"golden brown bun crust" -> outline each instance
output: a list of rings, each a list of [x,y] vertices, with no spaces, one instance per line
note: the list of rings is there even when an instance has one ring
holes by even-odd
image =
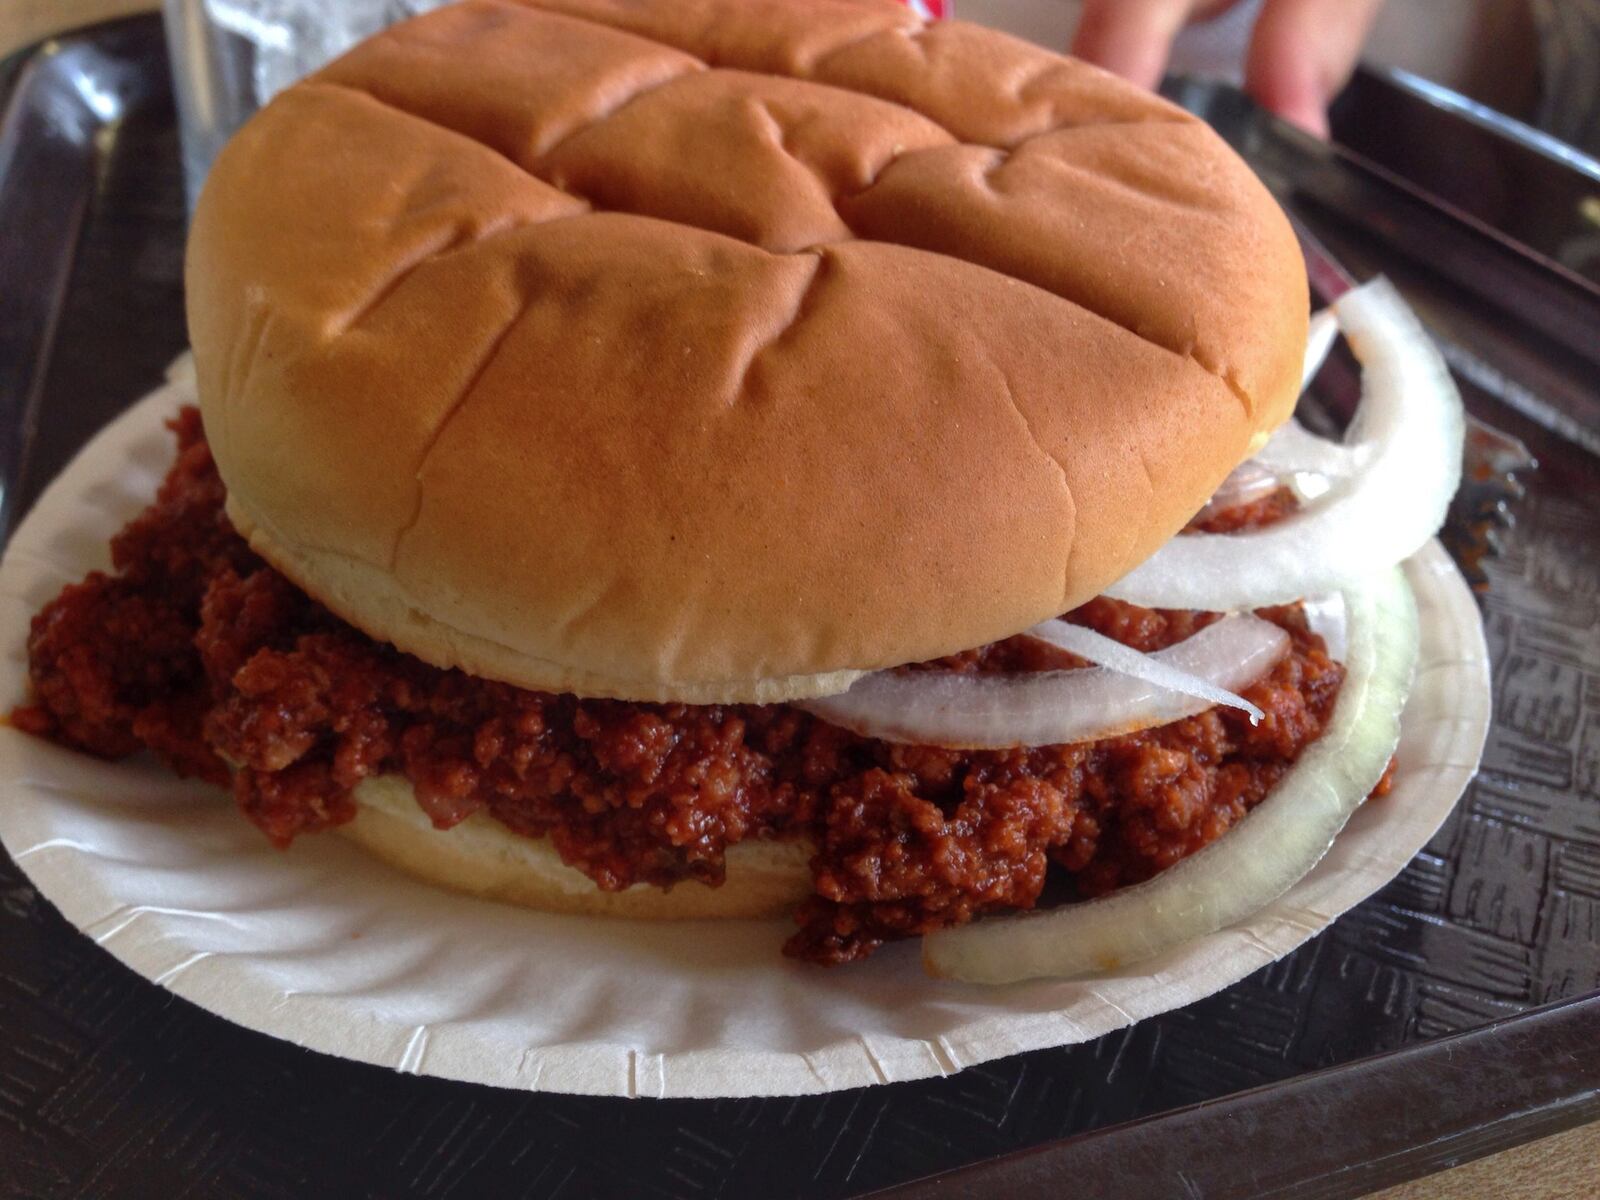
[[[578,870],[565,865],[547,841],[517,835],[481,813],[444,832],[435,828],[414,801],[410,783],[397,775],[365,780],[354,792],[360,808],[356,819],[339,830],[377,856],[422,879],[461,892],[551,912],[651,919],[756,918],[788,915],[811,891],[808,845],[796,842],[748,842],[729,847],[725,884],[714,888],[691,880],[667,890],[640,884],[621,892],[604,892]]]
[[[891,0],[468,0],[388,31],[278,98],[232,141],[214,168],[195,219],[188,260],[189,316],[207,428],[239,523],[275,565],[360,627],[426,659],[531,687],[637,699],[757,700],[837,690],[853,672],[939,656],[1007,635],[1091,597],[1174,534],[1258,438],[1286,418],[1296,394],[1308,303],[1302,264],[1284,217],[1246,166],[1199,121],[1090,67],[959,21],[926,26]]]

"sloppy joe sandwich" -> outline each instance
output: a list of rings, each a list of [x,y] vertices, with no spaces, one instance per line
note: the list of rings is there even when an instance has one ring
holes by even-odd
[[[1251,171],[1202,122],[1096,69],[959,21],[929,24],[890,0],[467,0],[388,30],[279,96],[226,146],[199,200],[187,254],[187,302],[199,406],[174,415],[178,456],[153,504],[113,541],[114,569],[70,586],[33,620],[24,729],[108,758],[149,750],[180,772],[228,786],[242,814],[278,845],[336,829],[424,880],[560,911],[654,918],[793,915],[789,955],[831,965],[919,935],[932,970],[982,982],[1090,971],[1141,958],[1249,915],[1309,872],[1355,806],[1385,783],[1416,652],[1415,612],[1396,566],[1437,530],[1460,471],[1460,402],[1426,336],[1387,284],[1368,285],[1311,322],[1302,258],[1286,219]],[[1364,401],[1342,442],[1315,437],[1290,419],[1305,379],[1341,330],[1364,369]]]

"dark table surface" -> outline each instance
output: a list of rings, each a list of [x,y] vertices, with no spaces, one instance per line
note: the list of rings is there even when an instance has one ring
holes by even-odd
[[[1581,999],[1600,986],[1600,551],[1594,458],[1481,390],[1467,389],[1473,411],[1527,440],[1542,460],[1502,555],[1490,563],[1485,615],[1494,658],[1496,717],[1482,775],[1440,834],[1394,883],[1288,958],[1208,1000],[1082,1046],[1030,1053],[938,1079],[806,1098],[703,1102],[610,1100],[508,1092],[404,1075],[300,1050],[219,1020],[134,975],[67,925],[9,860],[0,855],[0,1196],[846,1197],[1075,1135],[1072,1141],[917,1189],[915,1195],[1352,1195],[1429,1167],[1600,1115],[1599,999]],[[20,66],[0,136],[0,479],[8,516],[18,515],[88,435],[159,380],[163,366],[184,345],[181,280],[184,217],[176,137],[157,22],[142,18],[98,28]],[[1342,234],[1332,240],[1355,264],[1389,268],[1437,321],[1456,332],[1471,325],[1423,271],[1405,270],[1383,246]],[[1517,347],[1538,346],[1537,334],[1489,322]]]

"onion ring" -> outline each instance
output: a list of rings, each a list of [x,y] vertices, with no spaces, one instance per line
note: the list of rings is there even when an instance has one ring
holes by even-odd
[[[1027,635],[1065,650],[1095,664],[1141,680],[1156,687],[1202,699],[1210,705],[1234,707],[1247,713],[1255,725],[1264,715],[1258,707],[1228,688],[1218,685],[1195,669],[1201,662],[1197,643],[1188,659],[1181,654],[1168,659],[1138,651],[1092,629],[1057,619],[1043,622],[1027,631]],[[1250,672],[1250,683],[1279,659],[1288,643],[1271,631],[1274,627],[1262,629],[1252,619],[1231,619],[1229,633],[1239,632],[1227,643],[1217,634],[1218,652],[1204,660],[1203,669],[1215,675],[1240,675]],[[1238,653],[1238,662],[1230,658],[1230,650]],[[1179,660],[1191,664],[1180,667]]]
[[[1357,468],[1290,516],[1270,526],[1238,533],[1178,535],[1106,591],[1106,595],[1148,607],[1229,611],[1291,602],[1305,596],[1330,592],[1401,561],[1420,548],[1443,523],[1447,506],[1460,481],[1465,414],[1446,365],[1418,320],[1387,281],[1379,279],[1347,294],[1334,305],[1338,319],[1363,369],[1363,398],[1342,446]]]
[[[1308,388],[1326,360],[1339,333],[1339,322],[1333,310],[1324,308],[1311,315],[1308,325],[1306,354],[1303,363],[1301,387],[1302,392]]]
[[[890,741],[955,748],[996,749],[1090,741],[1169,723],[1214,707],[1218,687],[1233,693],[1264,675],[1285,653],[1289,639],[1282,629],[1251,614],[1235,614],[1164,650],[1147,656],[1115,643],[1118,648],[1190,677],[1180,692],[1107,667],[999,675],[884,671],[865,676],[840,695],[794,703],[826,721],[862,735]]]
[[[1409,693],[1418,653],[1419,632],[1415,601],[1399,569],[1391,569],[1370,583],[1345,590],[1349,640],[1345,680],[1328,726],[1260,805],[1225,835],[1149,880],[1098,899],[1045,911],[986,920],[925,935],[922,960],[930,974],[971,982],[1006,983],[1041,977],[1076,977],[1137,962],[1242,920],[1270,904],[1306,875],[1323,856],[1352,813],[1378,783],[1398,743],[1400,714]]]
[[[1240,464],[1221,484],[1205,507],[1194,518],[1200,522],[1235,507],[1246,505],[1269,495],[1278,485],[1289,484],[1303,502],[1327,491],[1327,477],[1343,477],[1354,473],[1357,465],[1350,448],[1312,434],[1291,417],[1253,457]],[[1311,315],[1302,378],[1302,392],[1308,387],[1327,357],[1340,329],[1332,309],[1323,309]]]
[[[1252,458],[1241,464],[1220,485],[1208,503],[1195,515],[1194,521],[1205,521],[1231,509],[1248,505],[1269,496],[1282,485],[1278,472]]]
[[[1362,465],[1359,449],[1314,435],[1292,418],[1277,430],[1262,448],[1247,464],[1272,473],[1276,478],[1289,479],[1298,473],[1313,473],[1335,479],[1347,478],[1357,473]]]

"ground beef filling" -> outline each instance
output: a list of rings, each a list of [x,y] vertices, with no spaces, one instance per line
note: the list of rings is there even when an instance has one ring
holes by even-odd
[[[1299,501],[1293,490],[1285,486],[1279,486],[1275,490],[1256,500],[1231,506],[1206,516],[1195,518],[1185,529],[1184,533],[1204,533],[1223,534],[1270,525],[1298,511]]]
[[[223,515],[224,494],[196,413],[187,409],[174,423],[180,452],[153,505],[113,540],[114,571],[70,586],[34,619],[29,646],[33,702],[12,715],[18,727],[109,758],[148,748],[178,771],[230,786],[242,811],[278,845],[353,819],[352,787],[371,774],[400,771],[412,781],[420,805],[441,829],[482,811],[518,833],[549,838],[565,860],[606,889],[723,879],[725,848],[747,838],[810,838],[815,894],[801,907],[787,953],[826,964],[861,958],[885,941],[968,920],[986,909],[1032,907],[1050,875],[1088,896],[1147,878],[1220,835],[1261,799],[1326,723],[1343,675],[1294,607],[1262,612],[1291,633],[1292,652],[1246,693],[1267,715],[1256,728],[1234,710],[1216,710],[1157,729],[1091,744],[981,753],[862,739],[787,706],[640,704],[537,693],[430,666],[364,635],[314,602],[251,552]],[[1147,652],[1165,647],[1205,625],[1207,614],[1155,611],[1098,598],[1067,617]],[[1000,671],[1079,665],[1069,656],[1027,639],[1012,639],[913,669]]]

